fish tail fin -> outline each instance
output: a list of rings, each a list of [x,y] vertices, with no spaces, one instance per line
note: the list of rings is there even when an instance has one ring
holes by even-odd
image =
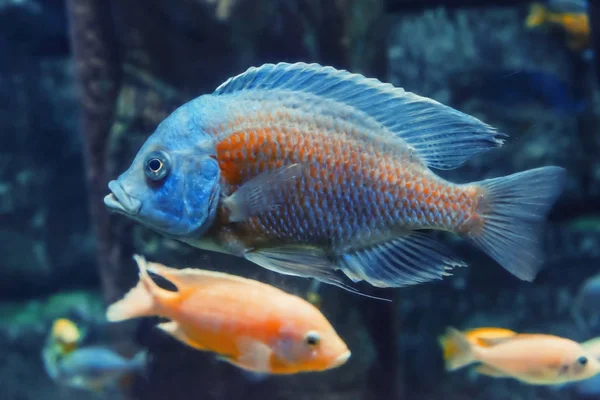
[[[547,21],[548,16],[548,12],[547,8],[543,5],[539,3],[535,3],[531,5],[530,11],[526,20],[526,27],[531,28],[537,27],[541,25]]]
[[[446,347],[452,350],[447,354],[444,350],[444,358],[446,370],[451,371],[467,366],[477,361],[473,345],[468,340],[464,334],[458,330],[452,327],[448,327],[444,339]]]
[[[138,265],[139,271],[139,280],[136,286],[129,291],[122,299],[114,303],[107,308],[106,315],[107,320],[111,322],[116,322],[139,317],[155,315],[156,303],[156,297],[154,291],[155,284],[152,279],[148,274],[146,267],[146,261],[142,256],[134,255],[134,258]]]
[[[457,350],[455,343],[449,339],[447,335],[443,335],[438,338],[438,341],[442,349],[443,357],[444,361],[446,362],[450,359],[454,358],[456,356]]]
[[[539,271],[543,262],[540,243],[541,227],[550,209],[560,194],[564,185],[565,171],[562,167],[549,166],[529,170],[502,177],[484,180],[476,183],[483,191],[477,210],[482,220],[481,225],[467,233],[469,238],[481,249],[514,275],[523,280],[532,281]]]

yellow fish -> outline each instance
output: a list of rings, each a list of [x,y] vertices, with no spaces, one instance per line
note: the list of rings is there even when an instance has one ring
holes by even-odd
[[[58,346],[63,354],[69,353],[70,352],[77,348],[83,337],[83,334],[76,324],[70,320],[65,318],[62,318],[55,320],[52,326],[50,341]]]

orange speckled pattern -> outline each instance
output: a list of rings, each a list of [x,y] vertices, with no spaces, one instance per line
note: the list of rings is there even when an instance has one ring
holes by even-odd
[[[273,171],[283,166],[297,163],[303,166],[303,177],[297,181],[296,190],[290,189],[275,201],[283,206],[251,219],[245,226],[249,233],[263,235],[268,239],[314,244],[329,244],[344,247],[354,240],[369,241],[377,239],[373,235],[389,237],[401,230],[427,228],[448,230],[463,233],[482,224],[476,210],[482,192],[477,186],[452,184],[435,175],[406,149],[405,152],[393,151],[380,141],[369,141],[366,129],[349,122],[336,120],[321,113],[305,113],[299,110],[280,110],[273,104],[271,113],[241,114],[231,118],[236,121],[228,126],[229,131],[215,146],[224,184],[232,192],[241,184],[264,171]],[[279,116],[277,120],[272,117],[273,112]]]

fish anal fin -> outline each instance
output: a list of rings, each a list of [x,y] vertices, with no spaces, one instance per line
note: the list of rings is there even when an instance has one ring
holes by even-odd
[[[365,294],[345,283],[342,279],[336,272],[338,268],[333,259],[323,250],[317,247],[307,246],[282,246],[273,248],[261,248],[252,250],[245,253],[244,257],[248,260],[266,269],[286,275],[310,278],[333,285],[337,286],[343,289],[362,296],[382,300],[389,301],[389,300]]]
[[[474,370],[479,374],[488,376],[492,377],[496,377],[500,378],[505,377],[509,377],[505,373],[493,367],[486,364],[482,364],[475,367],[474,366]]]
[[[171,336],[177,340],[189,346],[198,350],[208,350],[204,345],[193,339],[189,337],[189,336],[176,321],[171,321],[158,324],[157,327],[159,329]]]
[[[341,255],[341,269],[348,277],[354,281],[364,280],[376,287],[400,287],[418,284],[442,278],[444,276],[450,275],[449,271],[453,268],[467,266],[464,262],[457,260],[449,250],[439,243],[425,234],[417,232],[409,232],[403,236],[363,249]]]
[[[149,263],[148,271],[161,277],[173,284],[179,293],[175,292],[178,298],[191,290],[201,290],[205,287],[224,282],[231,284],[235,283],[249,285],[265,285],[261,282],[221,272],[194,268],[186,268],[180,269],[167,267],[161,264],[155,263]]]
[[[275,170],[265,171],[242,184],[233,194],[223,200],[224,206],[228,209],[229,213],[228,218],[229,222],[239,222],[279,206],[284,200],[283,196],[302,174],[302,168],[300,164],[292,164]]]

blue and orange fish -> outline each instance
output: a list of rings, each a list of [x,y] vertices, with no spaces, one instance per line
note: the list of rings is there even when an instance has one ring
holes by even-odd
[[[364,76],[315,64],[281,63],[252,68],[220,85],[213,94],[201,96],[181,106],[163,121],[140,149],[128,170],[108,184],[112,193],[105,197],[105,205],[166,235],[204,249],[232,254],[279,273],[309,277],[350,289],[337,271],[341,271],[354,282],[365,281],[376,287],[401,287],[443,278],[454,267],[466,265],[455,258],[449,250],[420,230],[447,230],[471,240],[515,276],[532,281],[542,263],[537,231],[563,186],[564,169],[550,166],[468,184],[454,184],[436,175],[431,169],[455,169],[474,155],[502,145],[505,135],[479,120],[433,100]]]

